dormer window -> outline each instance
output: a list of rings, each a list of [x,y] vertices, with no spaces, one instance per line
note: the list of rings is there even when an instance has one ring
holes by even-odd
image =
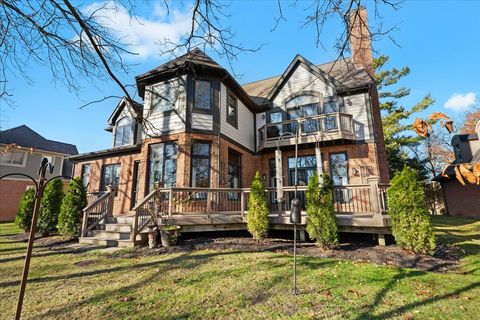
[[[117,123],[115,130],[114,142],[114,146],[117,147],[131,144],[132,140],[132,126],[131,119],[128,117],[122,117]]]

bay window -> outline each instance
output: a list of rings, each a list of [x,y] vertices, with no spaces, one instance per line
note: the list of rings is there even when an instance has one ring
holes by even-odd
[[[176,177],[177,163],[178,147],[176,142],[169,142],[167,143],[162,143],[150,145],[149,168],[149,181],[148,192],[154,191],[154,184],[159,184],[163,187],[176,187]]]
[[[194,108],[198,109],[207,110],[211,110],[212,98],[211,81],[201,80],[195,80],[195,87],[194,92],[195,90],[194,99]]]
[[[210,151],[211,147],[210,143],[206,142],[195,142],[192,144],[191,157],[191,187],[206,188],[210,187]]]

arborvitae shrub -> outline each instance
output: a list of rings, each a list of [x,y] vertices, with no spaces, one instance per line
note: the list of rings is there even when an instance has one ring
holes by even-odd
[[[254,238],[258,240],[265,238],[267,236],[269,228],[269,217],[268,219],[269,211],[267,201],[265,194],[265,188],[263,180],[257,170],[255,177],[252,182],[249,198],[249,207],[247,215],[247,228]]]
[[[77,236],[80,232],[83,215],[83,208],[86,208],[87,202],[86,191],[82,184],[81,179],[77,177],[69,182],[66,192],[61,204],[60,213],[58,219],[58,230],[62,235],[71,236]]]
[[[330,177],[325,173],[323,173],[323,186],[319,185],[318,175],[314,174],[310,179],[307,187],[306,196],[307,227],[306,229],[311,239],[315,239],[320,246],[328,248],[335,247],[338,243],[338,228],[336,220],[333,196],[333,186]]]
[[[387,189],[389,211],[392,227],[392,232],[398,245],[403,248],[418,253],[432,253],[435,249],[436,245],[435,236],[432,229],[425,199],[425,192],[419,180],[418,174],[412,169],[405,166],[403,170],[395,175],[391,182],[391,186]]]
[[[15,224],[26,232],[30,230],[34,207],[35,199],[35,189],[27,189],[24,193],[20,201],[19,206],[15,220]]]
[[[43,236],[47,236],[52,233],[56,231],[61,204],[63,197],[63,182],[59,179],[55,179],[47,184],[44,193],[41,203],[40,215],[38,225],[38,230]]]

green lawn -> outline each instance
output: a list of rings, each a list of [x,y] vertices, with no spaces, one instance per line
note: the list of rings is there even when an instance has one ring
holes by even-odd
[[[441,274],[365,263],[306,257],[299,257],[298,281],[301,292],[297,297],[291,294],[292,259],[291,255],[267,252],[255,253],[207,250],[190,253],[165,254],[138,258],[124,258],[95,251],[80,253],[58,253],[40,245],[36,246],[31,268],[23,314],[25,319],[181,319],[187,318],[216,319],[321,319],[475,319],[480,312],[480,221],[468,219],[457,219],[435,216],[434,223],[441,242],[457,245],[465,251],[461,270],[455,273]],[[18,232],[12,223],[0,224],[0,319],[13,319],[25,245],[14,242],[7,237]]]

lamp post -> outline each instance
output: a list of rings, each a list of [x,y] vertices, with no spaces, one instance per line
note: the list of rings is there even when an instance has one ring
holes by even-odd
[[[295,127],[295,134],[289,132],[285,132],[281,134],[278,138],[277,143],[277,150],[276,157],[278,156],[281,160],[281,155],[279,145],[280,141],[286,136],[288,135],[295,138],[295,165],[294,182],[295,186],[294,193],[294,199],[291,200],[290,221],[293,225],[294,235],[294,267],[293,274],[294,290],[294,295],[298,294],[297,286],[296,271],[296,258],[297,236],[297,224],[301,222],[301,214],[300,201],[297,197],[298,181],[298,146],[299,126],[301,125],[301,121],[297,119],[297,123]],[[278,194],[277,196],[281,204],[282,199]],[[283,173],[279,173],[277,167],[277,177]],[[276,164],[280,163],[276,158]],[[278,189],[280,188],[277,188],[277,192],[279,195]],[[278,180],[277,182],[277,186],[278,187]]]
[[[37,229],[37,223],[39,215],[40,206],[46,185],[51,181],[57,178],[61,178],[72,179],[72,177],[60,175],[47,179],[46,176],[47,168],[52,175],[54,167],[47,158],[43,158],[38,173],[38,183],[34,178],[29,175],[21,173],[12,173],[1,176],[0,180],[9,176],[22,176],[31,180],[35,185],[35,200],[31,224],[27,249],[27,253],[25,259],[18,299],[15,319],[17,320],[21,319],[21,315],[29,269],[35,236]]]

